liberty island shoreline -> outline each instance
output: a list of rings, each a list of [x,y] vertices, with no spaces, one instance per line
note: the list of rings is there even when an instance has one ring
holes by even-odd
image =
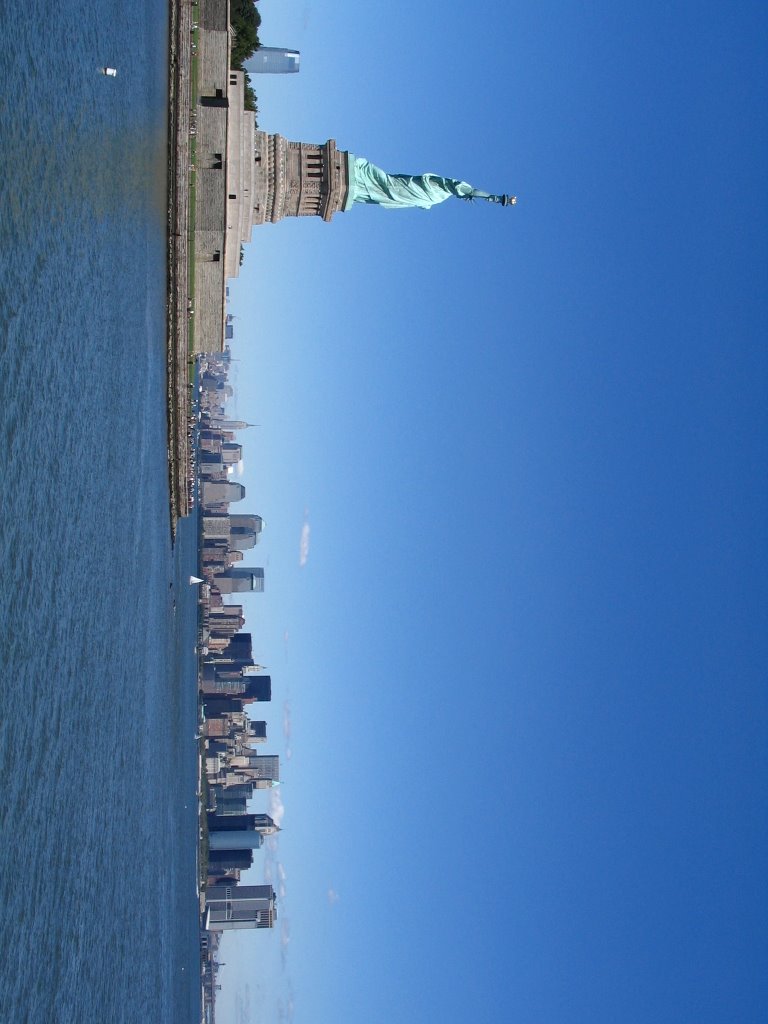
[[[188,514],[190,507],[191,454],[189,437],[190,331],[189,287],[190,183],[191,148],[190,143],[192,28],[193,4],[188,0],[173,0],[169,6],[168,64],[168,122],[167,291],[167,401],[170,520],[172,533],[175,537],[179,517]]]
[[[195,533],[197,587],[191,579],[184,589],[195,599],[197,616],[193,690],[198,712],[195,802],[199,819],[195,846],[199,931],[199,1004],[202,1022],[214,1020],[219,948],[223,931],[229,928],[271,928],[277,915],[272,885],[239,885],[239,869],[253,855],[240,847],[255,849],[278,828],[268,814],[248,815],[242,790],[277,785],[277,757],[256,754],[249,745],[266,740],[266,723],[249,722],[243,705],[253,700],[271,700],[270,676],[255,676],[249,635],[238,632],[244,624],[241,607],[222,604],[221,594],[242,589],[237,578],[244,570],[217,565],[221,542],[218,525],[247,519],[257,521],[256,540],[261,526],[261,517],[229,516],[229,495],[212,493],[238,487],[204,465],[206,435],[234,449],[223,408],[210,405],[215,394],[203,393],[206,377],[225,383],[229,365],[220,355],[200,353],[194,343],[194,154],[193,61],[200,4],[189,0],[172,0],[169,10],[168,63],[168,142],[166,347],[169,508],[172,540]],[[241,613],[234,630],[229,626],[227,610]],[[234,888],[237,907],[233,912],[229,892]],[[247,832],[230,832],[239,822]],[[237,816],[232,792],[238,791]],[[234,579],[223,579],[230,570]]]

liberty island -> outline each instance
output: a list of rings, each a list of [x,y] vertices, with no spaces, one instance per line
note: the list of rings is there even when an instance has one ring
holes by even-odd
[[[323,144],[292,141],[257,128],[255,111],[246,109],[247,80],[243,71],[232,67],[228,0],[172,3],[171,20],[168,360],[169,396],[169,447],[173,520],[189,511],[189,420],[186,398],[191,369],[190,360],[202,353],[222,352],[225,335],[227,281],[236,278],[254,227],[293,217],[320,216],[325,222],[357,205],[375,205],[387,209],[429,209],[451,198],[508,206],[516,205],[516,196],[484,192],[461,180],[430,173],[414,175],[386,172],[368,160],[338,148],[333,138]]]

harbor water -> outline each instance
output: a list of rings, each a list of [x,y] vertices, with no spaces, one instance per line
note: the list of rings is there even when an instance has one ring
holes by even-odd
[[[0,966],[0,1021],[64,1024],[86,1021],[158,1022],[199,1021],[199,942],[196,892],[197,781],[195,668],[196,592],[187,582],[195,567],[195,523],[182,522],[174,548],[169,529],[165,370],[167,35],[168,6],[161,0],[35,0],[23,5],[5,5],[0,63],[6,87],[0,97],[0,426],[3,492],[0,550],[4,572],[0,598],[2,671],[0,904],[4,910],[5,940]],[[98,72],[106,64],[119,70],[115,79]]]

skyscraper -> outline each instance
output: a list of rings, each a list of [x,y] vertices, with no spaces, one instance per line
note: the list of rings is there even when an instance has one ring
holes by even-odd
[[[242,829],[238,830],[209,831],[209,850],[233,850],[260,849],[263,843],[263,837],[261,833],[252,829]]]
[[[278,47],[260,46],[253,56],[245,63],[244,68],[249,74],[260,73],[279,74],[298,73],[300,69],[300,51],[286,49]]]
[[[255,515],[232,515],[230,519],[230,532],[229,539],[231,548],[241,550],[247,550],[253,547],[258,541],[264,525],[261,516]]]
[[[201,500],[204,507],[212,504],[236,502],[242,500],[245,496],[245,487],[240,483],[231,481],[221,482],[204,481],[201,486]]]
[[[214,584],[219,590],[221,594],[225,594],[245,592],[264,592],[264,568],[252,568],[238,567],[228,569],[214,577]]]
[[[221,451],[223,463],[227,465],[236,465],[242,458],[242,445],[232,442],[223,442]]]
[[[238,816],[247,813],[247,800],[246,796],[239,794],[229,795],[227,790],[223,787],[214,787],[222,792],[217,793],[215,798],[216,814],[218,819]],[[252,795],[253,786],[248,786],[249,795]],[[238,790],[245,787],[234,786],[230,789]]]
[[[214,417],[210,419],[210,426],[216,429],[230,431],[236,431],[248,428],[254,425],[246,422]]]
[[[238,632],[233,635],[225,648],[220,652],[216,659],[217,663],[232,662],[241,662],[245,663],[252,658],[252,634],[248,632]],[[233,606],[223,606],[226,607],[235,607]]]
[[[267,736],[267,726],[265,721],[250,720],[246,727],[243,741],[250,745],[266,742]]]
[[[279,755],[263,755],[248,751],[243,754],[233,756],[230,761],[231,766],[236,769],[245,769],[252,780],[267,780],[271,782],[278,782],[280,778],[279,769]]]
[[[213,885],[206,890],[206,929],[212,931],[257,928],[272,928],[276,919],[275,892],[271,885],[244,886],[239,885]]]
[[[218,851],[209,850],[209,874],[221,873],[235,869],[246,870],[253,865],[253,851],[248,849],[226,851],[222,850]]]
[[[209,834],[209,847],[211,851],[253,850],[261,848],[264,836],[273,834],[281,830],[269,815],[263,814],[246,813],[227,815],[209,813],[207,818]]]
[[[229,815],[221,816],[217,813],[208,812],[207,818],[209,831],[238,831],[248,829],[258,831],[262,831],[257,826],[260,820],[269,816],[252,813],[243,813],[239,815]]]
[[[205,696],[238,698],[240,702],[271,701],[271,676],[250,676],[246,678],[220,679],[210,665],[204,665],[203,670],[203,677],[200,684],[201,693]],[[242,710],[242,707],[233,707],[227,706],[219,710],[232,711]]]

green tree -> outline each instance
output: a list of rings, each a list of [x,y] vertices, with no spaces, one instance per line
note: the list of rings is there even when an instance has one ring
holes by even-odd
[[[244,85],[244,109],[252,111],[257,114],[258,113],[257,98],[255,93],[251,85],[250,77],[247,71],[245,71],[244,76],[245,80]]]
[[[230,7],[230,21],[234,34],[231,55],[231,64],[233,68],[242,69],[243,64],[259,47],[258,29],[261,22],[261,17],[252,0],[231,0]]]
[[[244,99],[244,108],[258,113],[257,98],[251,84],[249,75],[244,68],[244,64],[256,51],[260,45],[258,34],[261,18],[253,0],[230,0],[230,21],[234,34],[231,52],[231,68],[244,71],[245,76]]]

